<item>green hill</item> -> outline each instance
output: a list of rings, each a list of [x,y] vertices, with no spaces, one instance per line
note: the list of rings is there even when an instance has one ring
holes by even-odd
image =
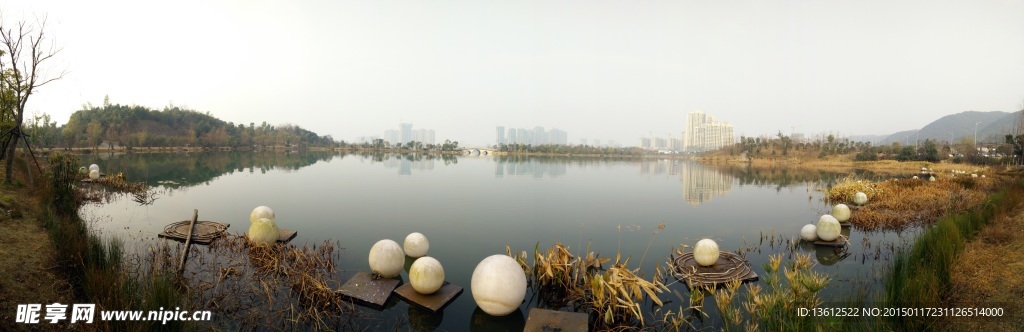
[[[264,122],[258,126],[254,123],[244,124],[236,124],[218,119],[210,114],[172,107],[161,110],[155,110],[140,106],[113,105],[107,104],[101,107],[90,107],[73,113],[66,125],[61,128],[60,135],[65,144],[77,147],[93,147],[105,142],[112,145],[142,147],[177,146],[230,147],[253,146],[327,146],[335,143],[331,136],[322,136],[294,125],[271,126]]]

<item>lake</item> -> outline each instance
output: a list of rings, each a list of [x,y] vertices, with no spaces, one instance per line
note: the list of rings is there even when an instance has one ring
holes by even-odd
[[[539,243],[542,251],[560,241],[574,253],[587,247],[613,259],[618,251],[650,278],[657,264],[664,266],[673,248],[710,237],[726,252],[744,248],[754,271],[760,274],[769,254],[788,252],[781,246],[769,246],[767,237],[799,239],[799,229],[831,211],[816,188],[851,174],[797,169],[751,169],[740,166],[711,166],[680,159],[634,159],[557,157],[364,154],[317,152],[207,152],[149,154],[83,155],[84,164],[96,163],[107,173],[123,172],[130,181],[145,181],[161,192],[154,204],[142,206],[125,196],[102,204],[87,204],[80,213],[104,236],[122,237],[130,249],[141,250],[161,241],[156,235],[169,223],[191,218],[193,209],[199,210],[199,219],[230,223],[229,233],[247,232],[249,212],[262,204],[274,209],[279,227],[299,231],[293,245],[336,240],[343,249],[338,263],[341,281],[360,271],[369,271],[367,257],[370,247],[380,239],[391,239],[401,244],[408,233],[421,232],[431,241],[428,255],[437,258],[444,266],[447,281],[466,288],[464,293],[434,320],[441,330],[466,330],[491,319],[476,308],[469,286],[473,268],[486,256],[505,253],[505,246],[530,252]],[[830,248],[802,246],[797,250],[813,254],[820,262],[815,269],[834,278],[823,294],[827,301],[849,300],[852,294],[878,291],[892,252],[878,249],[904,246],[916,231],[867,233],[852,229],[848,255],[838,255]],[[360,309],[373,318],[367,322],[373,330],[407,325],[409,304],[397,301],[383,311]],[[530,307],[538,306],[528,298],[514,317],[525,317]],[[669,287],[686,297],[686,287],[678,282]],[[677,296],[667,292],[661,298],[678,306]],[[864,173],[857,176],[872,180],[875,176]],[[654,235],[663,222],[666,228]]]

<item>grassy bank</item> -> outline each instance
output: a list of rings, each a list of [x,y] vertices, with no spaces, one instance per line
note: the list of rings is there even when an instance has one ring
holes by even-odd
[[[190,325],[181,322],[173,321],[163,324],[159,321],[101,321],[98,316],[101,310],[176,310],[191,310],[187,298],[175,284],[173,273],[152,265],[147,269],[140,266],[129,267],[120,241],[114,239],[104,240],[91,231],[86,222],[78,216],[77,210],[83,199],[77,188],[79,163],[76,157],[56,153],[49,160],[49,167],[45,183],[39,191],[39,197],[48,206],[40,217],[41,224],[50,235],[56,254],[55,260],[56,268],[66,277],[75,295],[76,303],[96,304],[96,318],[91,328],[102,330],[135,331],[179,330],[188,329]]]
[[[937,224],[924,231],[910,248],[899,251],[895,257],[892,270],[886,283],[885,302],[888,307],[944,307],[955,291],[951,286],[951,278],[955,259],[973,259],[960,256],[966,242],[976,236],[981,228],[994,220],[1006,219],[1007,214],[1021,203],[1024,192],[1024,183],[1018,180],[985,199],[979,208],[970,211],[942,217]],[[939,318],[913,317],[904,317],[891,320],[892,325],[902,330],[922,330],[938,328]]]

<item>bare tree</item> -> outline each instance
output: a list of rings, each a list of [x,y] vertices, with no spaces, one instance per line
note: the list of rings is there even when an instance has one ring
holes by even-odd
[[[17,144],[23,137],[22,127],[27,101],[37,88],[64,77],[65,71],[48,78],[40,78],[40,65],[52,58],[60,51],[51,43],[43,43],[46,39],[45,30],[46,22],[45,18],[34,27],[23,21],[18,22],[15,26],[8,25],[4,22],[0,21],[0,68],[0,89],[14,120],[13,126],[6,135],[5,151],[4,155],[6,166],[5,183],[12,183],[14,154]]]

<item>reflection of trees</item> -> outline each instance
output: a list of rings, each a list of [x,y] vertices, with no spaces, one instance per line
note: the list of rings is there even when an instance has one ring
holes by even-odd
[[[747,165],[724,165],[716,167],[721,171],[737,178],[741,186],[750,185],[764,187],[774,186],[777,191],[787,187],[804,184],[808,182],[815,182],[819,181],[826,185],[833,185],[837,180],[851,174],[847,172],[840,172],[833,170],[829,170],[795,167],[759,167]],[[861,178],[872,178],[875,174],[861,170],[854,170],[853,174]]]
[[[495,160],[495,176],[499,177],[505,174],[514,175],[531,175],[536,178],[542,178],[545,174],[551,177],[558,177],[566,174],[568,163],[578,164],[594,160],[580,159],[574,159],[562,157],[548,156],[537,156],[510,155],[506,156],[498,156]]]
[[[128,180],[143,179],[151,186],[161,186],[173,189],[192,186],[208,182],[222,175],[245,171],[253,172],[258,170],[262,173],[274,169],[293,171],[314,164],[319,161],[327,161],[337,154],[329,152],[317,152],[311,151],[287,153],[271,152],[216,152],[197,153],[151,153],[107,155],[100,162],[97,157],[86,156],[82,158],[84,164],[97,163],[103,166],[104,172],[111,173],[122,172]]]

